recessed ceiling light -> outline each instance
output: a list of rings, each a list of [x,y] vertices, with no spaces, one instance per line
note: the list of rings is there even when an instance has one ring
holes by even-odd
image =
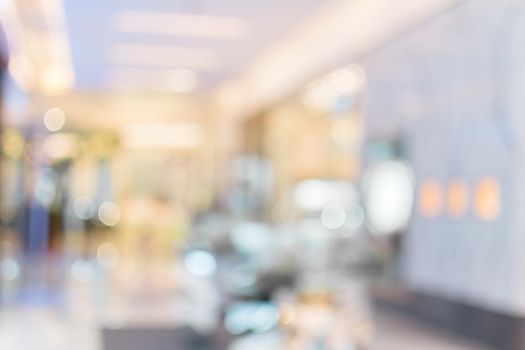
[[[229,40],[240,39],[247,36],[250,30],[250,27],[247,21],[237,18],[218,16],[171,13],[146,12],[134,11],[126,11],[118,14],[115,20],[115,27],[117,31],[127,33],[136,33],[171,36],[183,36]]]

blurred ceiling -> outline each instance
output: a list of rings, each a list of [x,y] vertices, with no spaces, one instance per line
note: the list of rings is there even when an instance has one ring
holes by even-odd
[[[0,19],[6,28],[11,52],[9,71],[19,86],[30,94],[35,116],[48,107],[59,106],[80,125],[119,127],[123,121],[151,119],[189,119],[212,116],[224,120],[231,120],[254,115],[256,111],[294,93],[316,76],[364,55],[396,35],[463,0],[277,0],[255,1],[231,0],[132,0],[120,1],[98,0],[6,0],[0,3]]]
[[[132,0],[122,1],[92,0],[88,1],[64,0],[64,5],[77,90],[129,89],[134,90],[186,92],[205,91],[234,76],[247,67],[258,54],[307,17],[319,11],[320,7],[338,0],[275,0],[255,1],[233,0]]]

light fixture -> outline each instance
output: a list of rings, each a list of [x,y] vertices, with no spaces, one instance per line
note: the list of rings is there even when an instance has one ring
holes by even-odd
[[[458,218],[462,216],[467,212],[469,203],[469,190],[467,185],[465,181],[459,178],[450,181],[448,186],[447,197],[447,207],[449,216],[454,218]]]
[[[293,195],[295,204],[299,209],[306,211],[321,211],[327,206],[334,204],[345,206],[349,206],[357,200],[358,196],[356,188],[349,182],[338,180],[314,179],[309,179],[300,182],[295,186]]]
[[[415,189],[414,188],[413,172],[407,165],[399,161],[384,161],[373,168],[370,172],[366,174],[366,186],[365,190],[367,222],[369,228],[374,234],[383,235],[393,234],[405,228],[409,221],[412,213]]]
[[[425,218],[430,219],[434,219],[438,217],[442,212],[444,204],[444,191],[440,182],[436,179],[432,178],[429,178],[422,181],[419,188],[418,201],[419,211]]]
[[[489,222],[495,220],[500,216],[501,208],[501,188],[500,183],[497,178],[488,176],[478,180],[475,186],[474,197],[474,212],[478,219]]]

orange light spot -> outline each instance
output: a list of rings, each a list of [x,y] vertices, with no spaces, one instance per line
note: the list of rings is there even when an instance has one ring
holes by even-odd
[[[443,205],[443,192],[441,184],[435,179],[427,179],[421,184],[419,192],[419,209],[423,216],[427,218],[435,218],[441,214]]]
[[[501,190],[500,185],[497,179],[492,177],[486,177],[479,180],[476,185],[475,190],[474,212],[478,218],[484,221],[493,221],[498,217],[501,211]]]
[[[448,214],[452,217],[457,218],[462,216],[466,213],[468,206],[468,199],[469,193],[467,185],[463,180],[459,179],[454,179],[449,183],[447,195],[447,202]]]

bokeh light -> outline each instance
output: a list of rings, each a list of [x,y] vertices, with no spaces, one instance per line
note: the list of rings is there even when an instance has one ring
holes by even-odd
[[[79,196],[74,199],[72,205],[72,209],[75,216],[83,220],[87,220],[93,218],[95,214],[95,207],[93,201],[90,197],[86,196]]]
[[[474,193],[474,214],[480,219],[484,221],[493,221],[499,217],[501,210],[501,190],[499,180],[493,177],[485,177],[476,182]]]
[[[345,224],[346,218],[346,214],[345,209],[340,205],[336,204],[332,204],[327,206],[322,210],[321,215],[321,222],[324,227],[328,229],[336,229],[340,228]]]
[[[412,170],[405,163],[394,161],[385,161],[376,166],[367,176],[366,195],[366,204],[368,224],[369,228],[375,233],[382,234],[389,234],[403,229],[408,223],[411,217],[414,199],[414,183]]]
[[[49,131],[56,132],[62,129],[64,126],[66,122],[66,117],[64,112],[59,108],[52,108],[45,113],[44,118],[44,124]]]
[[[98,213],[98,217],[101,223],[107,226],[114,226],[120,222],[121,216],[121,211],[119,206],[115,203],[110,201],[106,201],[99,206]]]
[[[20,268],[19,263],[15,260],[11,258],[7,258],[1,261],[0,262],[0,277],[5,280],[7,281],[11,281],[15,280],[19,277],[20,273]]]
[[[202,277],[206,277],[210,276],[214,274],[217,268],[217,263],[213,255],[208,252],[196,250],[197,251],[191,251],[187,253],[184,258],[184,266],[186,267],[187,271],[196,276]]]
[[[419,188],[419,209],[421,213],[424,217],[428,219],[432,219],[438,217],[442,213],[444,201],[443,196],[443,191],[442,187],[440,183],[437,179],[430,178],[423,181]]]
[[[468,209],[469,201],[469,191],[466,183],[461,179],[454,179],[449,182],[447,197],[447,204],[448,212],[451,217],[457,218],[465,215]]]

